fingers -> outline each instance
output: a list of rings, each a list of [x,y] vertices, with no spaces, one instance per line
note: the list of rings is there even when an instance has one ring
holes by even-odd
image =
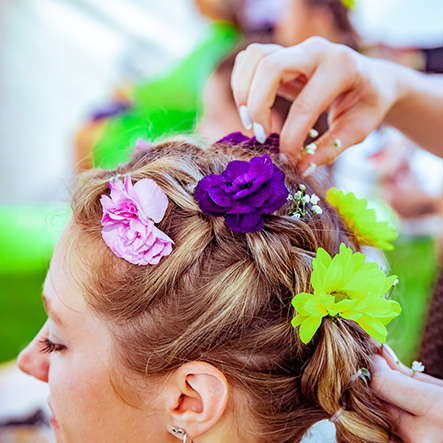
[[[317,165],[329,165],[347,148],[362,142],[372,131],[377,126],[376,119],[367,112],[360,112],[359,109],[351,109],[348,113],[343,115],[335,121],[323,135],[319,139],[315,141],[316,149],[314,155],[304,154],[301,158],[297,167],[301,172],[305,171],[311,162]]]
[[[411,443],[415,441],[411,439],[411,430],[415,428],[415,422],[417,419],[415,416],[408,413],[393,406],[387,405],[386,408],[394,428],[394,431],[396,435],[392,441],[392,442],[396,442]]]
[[[411,414],[418,416],[427,415],[432,407],[440,402],[443,394],[443,390],[437,386],[428,384],[405,375],[398,371],[392,370],[384,359],[376,354],[373,359],[373,374],[371,386],[380,396],[384,400],[393,406],[397,407]]]
[[[397,357],[392,349],[386,343],[382,347],[382,351],[381,355],[387,362],[391,369],[396,370],[408,376],[413,376],[413,370],[402,363],[401,363]],[[442,387],[443,389],[443,380],[436,378],[426,374],[420,373],[416,373],[414,376],[414,379],[420,381]]]
[[[247,104],[251,84],[258,65],[264,57],[282,49],[282,47],[278,45],[264,45],[255,43],[248,46],[246,50],[242,51],[237,55],[231,77],[231,85],[233,92],[234,99],[238,108],[243,105]]]
[[[300,88],[313,73],[322,59],[321,55],[332,45],[322,38],[312,38],[295,47],[286,48],[276,45],[265,45],[253,44],[237,56],[231,79],[231,84],[235,101],[239,110],[244,113],[243,105],[247,104],[250,120],[261,126],[267,136],[271,131],[271,108],[279,91],[287,97],[290,90],[296,95]],[[304,81],[297,81],[302,77]],[[309,114],[315,111],[308,110]],[[291,99],[295,98],[294,94]]]
[[[249,113],[253,121],[263,126],[267,135],[271,132],[271,109],[278,93],[282,90],[294,90],[299,78],[309,78],[312,76],[316,66],[316,57],[312,53],[308,56],[301,45],[296,47],[282,49],[263,58],[257,67],[250,87],[247,104]],[[282,132],[281,145],[282,153],[293,154],[289,149],[284,150],[285,142],[284,130]],[[309,94],[306,90],[309,86],[305,84],[299,96]],[[294,118],[288,115],[286,122],[293,122]],[[315,109],[309,108],[309,114],[315,113]],[[281,85],[287,85],[285,89]],[[318,106],[323,106],[320,102]],[[310,130],[310,126],[306,132]]]
[[[294,158],[298,157],[304,140],[309,131],[314,125],[321,113],[328,109],[332,102],[340,95],[349,88],[351,78],[346,72],[336,69],[334,70],[330,64],[325,62],[315,72],[292,104],[290,111],[281,133],[281,152],[290,155]],[[329,150],[320,155],[320,150],[315,157],[309,160],[319,164],[327,164],[324,158],[329,154],[335,157],[342,152],[341,146],[333,151]],[[316,143],[317,148],[325,146],[334,147],[334,135],[330,130]]]

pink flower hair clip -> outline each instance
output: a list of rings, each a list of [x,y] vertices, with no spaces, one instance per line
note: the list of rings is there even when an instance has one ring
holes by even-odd
[[[119,179],[107,184],[111,189],[110,197],[103,194],[100,201],[103,207],[102,230],[102,236],[106,244],[117,256],[137,265],[157,264],[163,256],[171,254],[173,241],[154,225],[163,219],[168,205],[168,198],[162,189],[151,179],[142,179],[133,185],[129,173],[123,181]]]

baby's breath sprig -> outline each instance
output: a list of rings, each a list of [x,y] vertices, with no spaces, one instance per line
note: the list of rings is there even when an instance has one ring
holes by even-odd
[[[304,147],[302,151],[310,155],[314,155],[316,151],[317,147],[318,146],[314,143],[311,143]]]
[[[294,218],[300,219],[304,219],[308,211],[311,210],[314,215],[318,215],[322,213],[322,209],[318,204],[320,200],[316,194],[309,195],[305,194],[306,186],[300,183],[299,190],[293,195],[288,195],[288,201],[290,204],[288,211],[288,215]]]

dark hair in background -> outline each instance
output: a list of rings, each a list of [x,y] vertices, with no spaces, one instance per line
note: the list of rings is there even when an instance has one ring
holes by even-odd
[[[268,34],[272,37],[273,27],[272,21],[265,21],[261,24],[256,25],[252,27],[248,25],[248,21],[245,16],[247,12],[246,5],[251,1],[243,0],[194,0],[196,5],[204,15],[216,20],[222,20],[230,22],[239,27],[244,33],[248,40],[252,42],[252,36],[260,41],[263,36]],[[330,11],[334,20],[335,27],[342,35],[342,43],[354,49],[358,49],[357,37],[353,27],[349,18],[349,9],[343,4],[342,0],[299,0],[305,3],[306,7],[312,9],[315,14],[315,8],[324,7]]]

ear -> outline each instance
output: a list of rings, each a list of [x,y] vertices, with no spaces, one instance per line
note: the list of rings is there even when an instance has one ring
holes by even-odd
[[[172,434],[172,427],[180,428],[186,431],[189,441],[206,432],[219,422],[225,411],[229,395],[228,383],[225,376],[215,367],[205,362],[191,362],[183,365],[170,376],[165,387],[167,399],[167,407],[169,416],[168,425],[168,432]]]

